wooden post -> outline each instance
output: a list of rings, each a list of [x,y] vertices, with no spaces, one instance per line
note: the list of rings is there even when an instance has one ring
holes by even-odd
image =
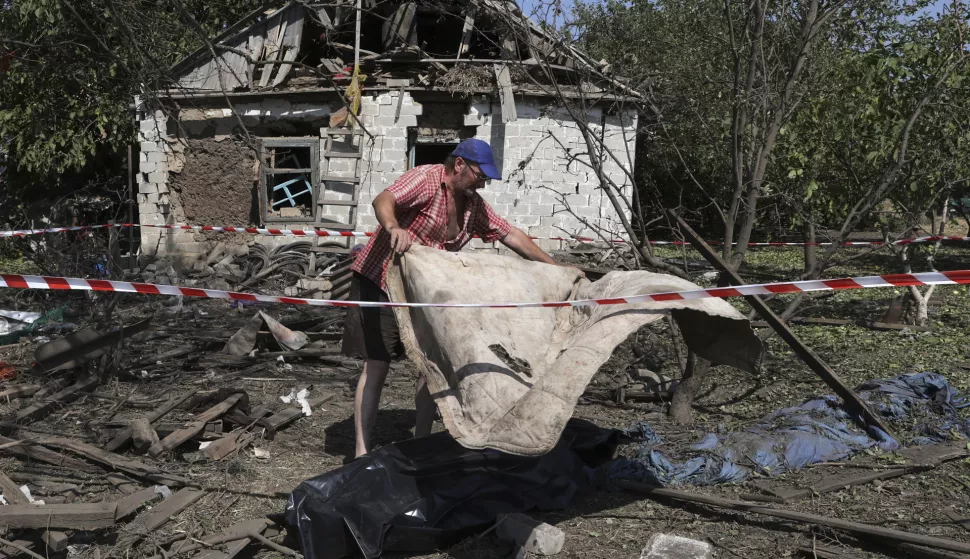
[[[854,417],[861,419],[863,427],[876,426],[891,437],[896,438],[889,426],[878,417],[852,389],[845,385],[836,373],[813,351],[798,339],[792,331],[757,295],[744,296],[746,301],[751,305],[772,329],[776,331],[779,335],[805,363],[829,385],[843,401]],[[692,245],[697,250],[734,285],[744,285],[744,282],[684,220],[672,210],[668,210],[668,215],[677,222],[681,231]]]

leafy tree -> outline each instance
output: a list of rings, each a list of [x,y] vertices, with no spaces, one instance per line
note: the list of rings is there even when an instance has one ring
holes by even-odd
[[[173,63],[202,44],[199,35],[188,30],[179,12],[181,3],[209,34],[217,33],[262,3],[258,0],[164,0],[158,3],[141,0],[91,0],[77,3],[69,0],[19,0],[0,4],[0,147],[7,155],[6,187],[13,196],[46,195],[61,185],[70,189],[105,176],[118,175],[125,162],[119,152],[135,138],[132,104],[135,94],[147,95],[165,85],[165,72]]]

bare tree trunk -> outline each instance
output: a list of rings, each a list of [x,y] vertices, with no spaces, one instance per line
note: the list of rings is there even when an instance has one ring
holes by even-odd
[[[710,367],[710,362],[698,356],[694,352],[688,350],[687,363],[682,378],[675,391],[671,400],[670,417],[676,424],[687,425],[693,423],[693,405],[695,397],[702,385],[705,377]]]
[[[817,262],[817,252],[815,224],[809,220],[803,226],[803,242],[805,243],[804,250],[804,270],[806,274],[810,274],[815,269]]]

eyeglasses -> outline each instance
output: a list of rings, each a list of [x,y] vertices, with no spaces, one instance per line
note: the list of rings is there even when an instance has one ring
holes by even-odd
[[[469,164],[467,166],[472,172],[475,176],[478,181],[486,182],[490,181],[489,177],[479,170],[477,170]]]

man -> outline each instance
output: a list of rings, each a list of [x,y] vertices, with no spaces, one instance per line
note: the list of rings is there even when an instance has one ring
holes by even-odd
[[[363,250],[358,254],[352,267],[351,300],[388,301],[385,281],[387,269],[394,254],[403,254],[414,243],[457,252],[476,235],[486,242],[499,241],[525,259],[553,264],[557,263],[521,231],[496,214],[478,193],[490,179],[501,180],[501,174],[494,164],[491,146],[482,140],[469,139],[460,143],[443,164],[419,166],[402,175],[395,183],[375,198],[373,204],[380,227]],[[356,457],[371,451],[370,437],[375,421],[381,393],[393,354],[403,355],[404,351],[392,309],[382,308],[348,308],[343,344],[344,355],[364,358],[364,368],[356,390],[355,405]],[[435,405],[422,375],[417,383],[415,437],[431,434]]]

